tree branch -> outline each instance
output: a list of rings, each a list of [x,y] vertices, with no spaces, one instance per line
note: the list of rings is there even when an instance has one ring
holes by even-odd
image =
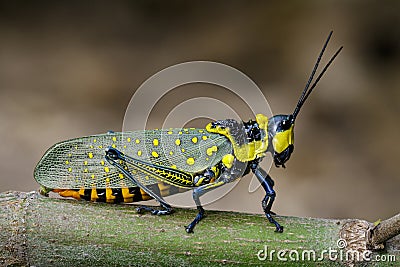
[[[207,211],[207,216],[196,228],[194,234],[187,234],[183,228],[195,217],[196,211],[189,209],[176,209],[175,213],[169,216],[138,215],[131,205],[113,205],[42,197],[35,193],[8,192],[0,194],[0,266],[145,266],[149,265],[166,266],[211,266],[232,263],[243,265],[281,264],[289,265],[298,260],[297,265],[309,266],[316,260],[319,266],[340,265],[348,261],[339,258],[333,261],[328,254],[322,252],[329,249],[338,250],[337,242],[340,237],[352,236],[342,228],[358,229],[359,233],[366,222],[360,223],[358,227],[352,228],[350,223],[355,220],[342,220],[303,218],[276,216],[280,223],[285,226],[285,232],[281,234],[274,232],[275,227],[269,223],[264,216],[229,212]],[[387,242],[386,251],[374,252],[374,255],[393,255],[400,261],[400,237],[396,236]],[[305,251],[312,251],[316,253],[315,258],[301,258]],[[287,261],[278,258],[278,251],[283,251],[280,256]],[[387,224],[383,222],[379,229]]]

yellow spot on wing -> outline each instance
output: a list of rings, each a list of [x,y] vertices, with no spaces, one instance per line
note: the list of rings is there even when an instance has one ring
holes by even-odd
[[[156,158],[159,157],[158,153],[155,151],[153,151],[152,154],[152,156]]]
[[[153,142],[153,143],[154,146],[158,146],[159,144],[159,143],[158,139],[154,139]]]
[[[173,132],[172,131],[168,131],[167,134],[172,134]]]
[[[68,166],[69,162],[68,159],[67,161],[66,159],[65,164],[67,164]]]
[[[136,144],[139,144],[140,142],[139,138],[138,140],[137,138],[135,141]]]
[[[208,156],[212,156],[213,152],[216,152],[218,150],[217,146],[213,146],[209,148],[208,148],[206,152]]]
[[[84,161],[84,165],[88,165],[88,161]]]
[[[173,151],[170,151],[169,154],[172,155],[173,155]]]
[[[179,146],[181,143],[180,139],[176,139],[175,142],[175,144]]]
[[[142,155],[142,151],[140,149],[137,153],[138,156],[141,156]]]
[[[193,165],[195,161],[194,158],[190,157],[192,158],[188,158],[187,160],[187,164],[189,165]]]
[[[72,168],[68,168],[68,171],[71,172],[72,172]]]
[[[202,136],[203,141],[204,140],[207,140],[208,138],[208,137],[204,135],[205,136]]]
[[[90,152],[89,151],[88,156],[90,159],[93,158],[93,154]]]
[[[95,179],[95,175],[93,173],[91,176],[92,179]]]
[[[172,165],[171,168],[176,169],[177,169],[177,166],[176,165]]]
[[[103,165],[106,163],[102,160],[101,162],[100,160],[100,164]],[[85,165],[87,165],[87,161],[86,160]]]
[[[117,140],[115,136],[111,138],[113,139],[112,140],[115,142],[117,141],[115,140]]]
[[[192,141],[195,145],[198,141],[198,138],[197,137],[193,137],[192,140]]]
[[[106,167],[105,166],[104,171],[108,173],[110,171],[109,168],[110,167]]]
[[[183,148],[180,150],[183,152],[185,152],[185,149]]]
[[[119,172],[119,176],[118,174],[119,178],[123,179],[124,177],[124,175],[120,173]]]
[[[128,144],[130,141],[131,143],[131,138],[129,136],[127,139]]]
[[[116,145],[114,144],[111,145],[113,146],[111,147],[116,148]]]

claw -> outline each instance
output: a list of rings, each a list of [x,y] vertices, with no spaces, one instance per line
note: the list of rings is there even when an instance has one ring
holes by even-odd
[[[187,233],[194,233],[193,229],[194,227],[190,225],[186,226],[185,225],[185,229]]]

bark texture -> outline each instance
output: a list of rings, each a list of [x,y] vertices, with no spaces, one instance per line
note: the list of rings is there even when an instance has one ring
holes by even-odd
[[[397,262],[388,263],[347,261],[339,259],[332,260],[327,253],[321,252],[330,248],[338,250],[338,239],[352,236],[356,233],[363,233],[364,221],[359,221],[352,227],[353,220],[343,220],[304,218],[276,216],[277,220],[286,227],[284,233],[280,234],[274,232],[275,227],[267,222],[265,217],[260,215],[214,211],[207,211],[207,216],[195,229],[195,234],[187,234],[183,228],[195,217],[196,211],[189,209],[176,209],[175,213],[169,216],[153,216],[149,214],[140,215],[136,213],[133,205],[113,205],[61,199],[47,198],[40,196],[36,193],[7,192],[0,194],[0,266],[187,266],[213,266],[225,264],[246,265],[285,265],[308,266],[312,265],[325,266],[340,266],[344,264],[366,266],[395,266],[400,261],[400,237],[396,236],[387,242],[386,250],[372,253],[383,256],[394,255]],[[316,252],[316,259],[301,259],[302,252],[312,250]],[[278,258],[277,251],[282,251],[285,261]],[[348,240],[348,245],[343,251],[349,248],[352,243]]]

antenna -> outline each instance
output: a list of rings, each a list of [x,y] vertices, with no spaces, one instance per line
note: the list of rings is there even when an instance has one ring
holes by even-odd
[[[315,64],[311,74],[305,87],[300,97],[295,109],[293,113],[293,117],[292,121],[294,122],[300,110],[304,103],[324,74],[328,68],[343,48],[343,46],[340,47],[325,66],[312,85],[311,84],[313,80],[315,74],[318,68],[320,62],[328,44],[333,33],[333,31],[331,31],[328,36],[321,51]]]

